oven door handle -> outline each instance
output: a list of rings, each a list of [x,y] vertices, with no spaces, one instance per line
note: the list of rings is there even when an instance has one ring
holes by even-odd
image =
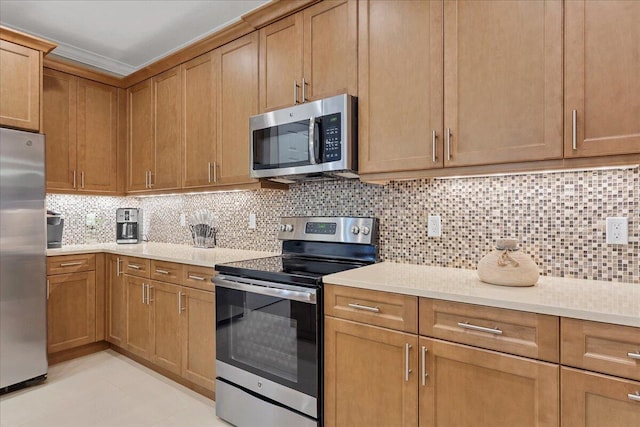
[[[243,278],[243,282],[238,281],[226,280],[226,276],[217,276],[213,278],[213,281],[216,286],[242,291],[281,298],[289,300],[293,300],[316,305],[316,295],[315,290],[309,291],[302,291],[278,288],[253,283],[263,283],[273,285],[268,282],[261,282]]]

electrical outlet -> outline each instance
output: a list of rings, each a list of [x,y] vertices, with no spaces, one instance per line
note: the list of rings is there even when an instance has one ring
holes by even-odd
[[[441,217],[438,215],[429,215],[428,218],[428,237],[441,237]]]
[[[94,213],[87,213],[85,222],[86,226],[92,227],[96,225],[96,214]]]
[[[626,217],[606,217],[606,236],[607,244],[628,244],[628,223]]]
[[[254,213],[250,213],[249,216],[249,223],[248,228],[252,230],[254,230],[257,228],[256,219],[256,214]]]
[[[185,213],[181,213],[180,216],[180,224],[182,227],[186,227],[186,217]]]

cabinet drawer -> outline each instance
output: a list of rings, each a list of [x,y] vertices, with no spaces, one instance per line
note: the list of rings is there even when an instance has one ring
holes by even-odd
[[[81,254],[77,255],[70,255],[47,257],[47,275],[66,274],[70,273],[95,270],[95,254]]]
[[[132,257],[123,257],[122,272],[125,274],[141,277],[148,278],[150,277],[150,260],[148,259]]]
[[[182,285],[198,289],[210,291],[215,291],[215,286],[211,280],[217,274],[213,268],[207,267],[188,265],[183,265],[183,280]]]
[[[616,325],[566,318],[562,318],[561,325],[561,356],[562,364],[610,374],[640,381],[640,328]]]
[[[417,333],[417,297],[385,292],[331,285],[325,285],[324,289],[325,303],[325,314],[330,316],[408,332]]]
[[[183,265],[171,262],[161,261],[155,260],[151,260],[150,277],[155,280],[171,283],[179,285],[182,284],[182,271]]]
[[[559,357],[559,317],[462,303],[420,298],[420,334],[428,336],[471,345],[518,355],[545,360],[558,363]]]

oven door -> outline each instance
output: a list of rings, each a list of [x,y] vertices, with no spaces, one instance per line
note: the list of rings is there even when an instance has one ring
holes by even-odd
[[[219,275],[213,279],[216,286],[216,365],[218,377],[235,384],[313,417],[317,417],[319,345],[319,315],[315,289]]]

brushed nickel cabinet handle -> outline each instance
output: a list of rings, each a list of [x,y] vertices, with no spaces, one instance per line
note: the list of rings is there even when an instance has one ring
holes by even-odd
[[[635,394],[631,393],[630,393],[627,395],[629,399],[633,401],[640,402],[640,391],[636,391]]]
[[[218,182],[218,176],[217,178],[218,173],[218,169],[217,162],[213,162],[213,182],[216,183]]]
[[[149,172],[149,186],[150,190],[152,188],[154,184],[153,183],[153,174],[151,170]]]
[[[81,265],[84,263],[80,261],[75,261],[77,262],[70,262],[60,263],[61,268],[62,267],[73,266]]]
[[[131,262],[128,266],[128,267],[136,270],[140,270],[141,268],[142,267],[136,264],[131,264]]]
[[[304,77],[302,80],[302,101],[303,103],[308,101],[307,97],[306,96],[306,86],[310,84],[307,82],[306,81]]]
[[[205,281],[205,278],[203,277],[189,274],[188,277],[190,279],[201,281]]]
[[[355,309],[378,313],[380,312],[380,308],[376,306],[377,307],[374,307],[362,305],[355,303],[349,303],[348,306]]]
[[[168,275],[169,275],[169,271],[158,269],[156,269],[155,272],[159,274]]]
[[[149,304],[155,300],[151,299],[151,290],[155,288],[154,287],[147,284],[147,304]]]
[[[640,360],[640,352],[630,352],[626,354],[628,357],[633,359]]]
[[[122,274],[120,266],[121,261],[120,257],[117,257],[116,264],[116,276],[118,277]]]
[[[450,128],[447,128],[446,135],[446,150],[447,152],[446,157],[448,161],[451,159],[451,141],[450,143],[451,132]]]
[[[73,188],[76,189],[77,187],[76,175],[76,171],[74,169],[73,174]]]
[[[146,284],[143,283],[141,287],[142,289],[142,303],[145,304],[146,304]]]
[[[460,328],[472,330],[476,331],[489,333],[497,335],[502,335],[503,331],[497,328],[491,328],[483,327],[467,323],[467,322],[461,323],[463,322],[458,322],[457,324]]]
[[[421,361],[422,377],[421,382],[422,380],[422,386],[426,386],[426,379],[428,375],[426,371],[426,354],[428,350],[425,346],[421,346]]]
[[[46,288],[47,300],[49,299],[50,293],[50,282],[48,278],[46,281]]]
[[[80,172],[81,180],[81,188],[84,189],[85,187],[85,175],[84,171],[82,171]]]
[[[178,314],[181,314],[182,310],[181,302],[182,300],[182,293],[180,290],[178,293]]]
[[[409,362],[410,356],[409,352],[412,347],[409,343],[405,343],[405,381],[409,382],[409,375],[412,371],[409,366]]]
[[[432,162],[435,163],[436,161],[436,141],[437,137],[436,130],[433,130],[432,133]]]
[[[211,162],[208,162],[208,183],[211,183]]]
[[[572,148],[573,150],[577,150],[577,110],[573,109],[575,110],[572,110]]]
[[[298,100],[298,90],[299,86],[296,79],[295,81],[294,79],[293,93],[294,91],[294,105],[299,103]]]

